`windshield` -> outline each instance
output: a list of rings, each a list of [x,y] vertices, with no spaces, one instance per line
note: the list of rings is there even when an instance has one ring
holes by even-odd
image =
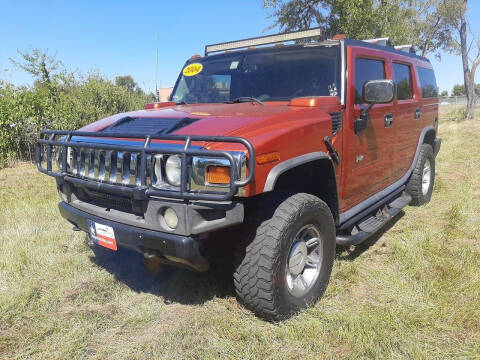
[[[198,59],[188,62],[182,71],[172,94],[172,101],[179,103],[215,103],[232,101],[242,97],[253,97],[261,101],[274,101],[289,100],[296,97],[313,96],[337,96],[340,92],[340,70],[337,47],[296,47],[261,51],[252,50],[236,54],[225,54]]]

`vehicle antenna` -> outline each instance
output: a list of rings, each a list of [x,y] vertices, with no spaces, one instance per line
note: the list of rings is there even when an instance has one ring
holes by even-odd
[[[156,58],[155,77],[155,95],[157,103],[159,101],[158,82],[158,73],[159,55],[159,33],[157,33],[157,41]]]

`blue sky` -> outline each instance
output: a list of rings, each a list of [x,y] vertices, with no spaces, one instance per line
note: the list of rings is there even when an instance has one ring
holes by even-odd
[[[24,51],[33,48],[47,49],[65,64],[67,69],[80,71],[84,73],[94,69],[111,78],[130,73],[144,90],[153,90],[155,86],[155,73],[157,38],[159,46],[159,87],[172,86],[186,59],[195,54],[203,54],[205,44],[258,36],[271,24],[271,19],[267,19],[269,11],[263,9],[261,0],[149,1],[104,0],[100,1],[40,1],[0,0],[0,77],[18,84],[30,84],[32,79],[26,73],[13,70],[9,61],[10,57],[18,58],[17,49]],[[463,77],[460,57],[444,54],[441,62],[431,58],[436,70],[440,89],[450,91],[453,85],[463,81]],[[480,13],[480,2],[471,0],[469,15]],[[480,34],[480,20],[471,24],[474,31]]]

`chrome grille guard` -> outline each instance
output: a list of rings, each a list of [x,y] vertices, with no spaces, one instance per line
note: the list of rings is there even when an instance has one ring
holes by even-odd
[[[37,143],[36,161],[38,170],[43,173],[55,177],[60,185],[67,182],[92,189],[130,197],[139,200],[152,196],[192,200],[225,201],[229,200],[237,193],[238,189],[247,185],[253,180],[255,169],[255,154],[253,146],[248,140],[238,137],[183,135],[164,135],[148,136],[137,134],[126,134],[122,133],[42,130]],[[189,191],[190,176],[187,161],[193,157],[204,157],[226,159],[230,165],[230,182],[228,192],[202,191]],[[181,182],[178,190],[164,190],[154,188],[148,178],[148,170],[149,159],[156,154],[177,155],[181,156]],[[198,148],[192,148],[192,142],[202,142],[227,143],[235,143],[243,145],[248,153],[248,173],[244,179],[237,179],[238,170],[236,162],[233,155],[227,151]],[[143,140],[139,145],[122,145],[87,142],[95,138]],[[174,148],[155,143],[155,147],[151,146],[151,140],[181,141],[183,146],[179,148]],[[54,148],[59,148],[59,170],[53,170]],[[67,154],[70,148],[72,164],[70,171],[67,161]],[[79,141],[73,137],[87,138]],[[45,162],[46,168],[41,163]]]

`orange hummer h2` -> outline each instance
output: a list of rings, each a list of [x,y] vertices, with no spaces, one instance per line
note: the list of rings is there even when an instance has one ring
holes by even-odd
[[[338,38],[317,40],[321,35],[319,29],[248,39],[206,46],[204,57],[195,56],[186,62],[174,87],[170,102],[147,104],[143,110],[114,115],[75,131],[44,130],[38,142],[38,170],[55,177],[61,199],[60,212],[76,229],[85,231],[94,243],[115,250],[121,246],[141,252],[146,260],[181,266],[205,272],[211,263],[219,260],[228,261],[234,266],[233,280],[239,299],[256,313],[270,319],[285,318],[321,297],[329,281],[337,245],[357,245],[381,228],[407,205],[422,205],[431,199],[435,174],[435,158],[442,142],[437,138],[438,105],[436,80],[430,62],[414,53],[409,46],[393,47],[387,38],[361,41]]]

